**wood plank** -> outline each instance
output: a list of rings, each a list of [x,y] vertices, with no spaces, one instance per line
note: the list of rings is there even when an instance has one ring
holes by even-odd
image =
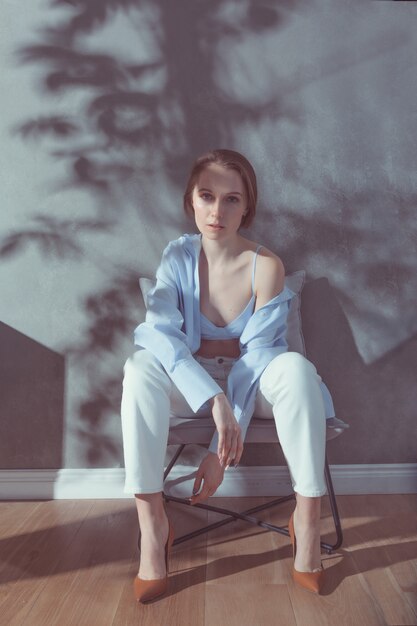
[[[296,617],[297,623],[312,626],[333,626],[337,624],[345,626],[355,626],[359,624],[366,624],[366,626],[382,626],[386,624],[381,611],[359,578],[354,564],[347,553],[343,551],[337,554],[323,556],[322,560],[325,571],[324,585],[320,596],[311,594],[294,584],[289,587],[289,593]]]
[[[289,598],[286,582],[288,576],[286,570],[282,569],[280,553],[287,550],[288,539],[280,535],[242,521],[236,521],[211,531],[207,536],[206,608],[204,624],[209,626],[225,622],[226,615],[228,626],[280,624],[287,625],[295,624],[294,615]],[[236,498],[231,502],[230,498],[217,498],[212,500],[213,505],[242,511],[263,503],[274,498]],[[222,515],[212,512],[208,513],[208,524],[226,518]],[[269,511],[263,511],[256,514],[259,518],[269,522]],[[273,523],[281,523],[274,518]]]
[[[281,584],[287,582],[288,578],[280,563],[280,559],[288,552],[288,539],[282,536],[260,527],[239,520],[232,522],[209,533],[207,547],[207,584],[227,584],[232,577],[235,584],[240,585],[247,583],[252,584],[255,576],[257,582],[264,584],[276,583]],[[214,506],[229,508],[234,507],[236,511],[244,511],[273,498],[256,498],[244,497],[246,498],[233,499],[239,501],[231,504],[230,498],[215,498]],[[209,512],[209,523],[225,519],[223,515],[213,512]],[[268,513],[264,511],[253,515],[265,521],[269,521]]]
[[[74,537],[87,511],[91,509],[91,502],[65,501],[67,502],[48,501],[39,506],[31,517],[27,519],[26,525],[21,527],[20,532],[8,540],[13,544],[2,564],[0,576],[2,581],[6,583],[0,587],[0,609],[3,621],[10,626],[14,624],[23,624],[32,606],[45,586],[48,576],[52,574],[63,553]]]
[[[13,553],[18,548],[25,533],[26,529],[31,529],[36,522],[31,522],[42,504],[41,502],[16,502],[14,503],[9,502],[5,503],[1,503],[0,532],[0,553],[1,557],[0,568],[0,583],[5,582],[2,578],[2,571],[5,565]]]
[[[353,562],[341,551],[331,554],[322,553],[322,560],[325,571],[325,583],[321,595],[317,596],[306,591],[299,587],[293,582],[292,575],[293,566],[292,549],[289,538],[283,538],[287,546],[287,550],[283,553],[282,566],[286,571],[286,578],[288,586],[288,591],[297,624],[308,624],[312,626],[342,624],[366,624],[370,626],[385,624],[381,619],[381,613],[374,607],[369,605],[369,599],[362,586],[354,577],[356,571]],[[336,538],[333,519],[328,498],[324,497],[322,503],[321,538],[329,543],[334,543]],[[283,505],[279,514],[274,523],[278,525],[287,526],[289,518],[295,506],[295,502],[290,502]],[[355,605],[351,605],[353,598]]]
[[[97,500],[87,514],[74,539],[62,555],[40,596],[32,607],[27,626],[32,626],[33,623],[64,626],[85,624],[89,626],[111,626],[135,548],[137,537],[137,517],[133,502],[124,500]]]
[[[361,515],[358,521],[355,497],[342,504],[345,515],[348,510],[356,523],[349,531],[349,536],[358,547],[349,550],[359,573],[371,596],[381,609],[386,624],[393,624],[412,625],[416,624],[416,614],[413,608],[413,604],[406,599],[390,570],[391,566],[401,561],[403,553],[405,561],[416,556],[415,527],[415,520],[410,514],[410,499],[395,495],[388,500],[385,496],[376,495],[367,497],[367,508],[370,514]],[[410,579],[409,583],[414,584],[415,590],[415,582]],[[409,542],[410,537],[415,540]],[[404,536],[408,539],[405,543]]]
[[[57,528],[62,535],[62,524],[66,523],[70,509],[74,507],[74,503],[69,507],[55,501],[47,501],[39,504],[15,532],[12,531],[11,536],[2,538],[2,561],[0,567],[0,581],[8,583],[24,578],[35,578],[43,573],[42,558],[44,551],[46,537],[53,528]],[[91,508],[91,503],[86,503],[87,508]],[[3,593],[2,599],[6,598]]]
[[[417,624],[417,554],[416,529],[417,495],[338,496],[345,537],[343,548],[333,555],[322,555],[326,576],[323,594],[318,597],[299,588],[292,581],[292,553],[289,538],[242,522],[235,522],[175,547],[170,562],[169,589],[166,597],[146,606],[134,601],[132,585],[140,563],[137,545],[138,526],[134,500],[14,502],[0,503],[0,544],[2,560],[0,567],[0,622],[12,626],[73,626],[170,625],[194,624],[200,626],[227,621],[228,625],[263,624],[355,625]],[[167,507],[177,536],[223,516],[170,502]],[[294,501],[256,514],[261,519],[285,526],[294,507]],[[211,503],[243,510],[270,498],[213,498]],[[323,498],[322,537],[333,542],[334,532],[328,501]]]
[[[26,521],[37,509],[43,503],[40,501],[0,501],[0,539],[9,538],[19,532],[19,529],[24,525]]]
[[[227,623],[227,626],[293,626],[297,625],[289,596],[287,585],[271,584],[262,582],[242,583],[236,584],[230,580],[221,584],[213,584],[207,585],[206,600],[206,608],[204,626],[216,626]]]

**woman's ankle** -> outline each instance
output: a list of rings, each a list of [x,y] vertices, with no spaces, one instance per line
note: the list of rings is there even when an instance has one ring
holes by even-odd
[[[149,517],[163,517],[165,512],[165,508],[164,501],[162,497],[162,492],[157,493],[147,494],[135,494],[135,502],[137,510],[139,516],[143,515]]]
[[[139,494],[135,495],[136,506],[137,510],[139,525],[142,533],[151,534],[158,536],[164,533],[167,522],[167,516],[164,503],[161,492],[153,494]]]
[[[307,497],[297,494],[296,501],[296,506],[294,514],[294,518],[301,524],[306,524],[304,523],[315,525],[320,523],[321,515],[321,497]]]

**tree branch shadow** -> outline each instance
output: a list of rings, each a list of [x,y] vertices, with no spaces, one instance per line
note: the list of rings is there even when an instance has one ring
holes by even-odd
[[[15,229],[0,240],[0,257],[7,261],[34,245],[46,259],[80,260],[87,255],[81,235],[111,234],[133,198],[140,228],[151,224],[143,254],[161,247],[161,220],[166,230],[178,231],[185,221],[164,209],[156,216],[147,206],[148,180],[156,170],[168,178],[164,189],[176,189],[180,197],[191,156],[212,146],[236,145],[236,132],[247,123],[255,127],[265,122],[287,121],[302,132],[305,113],[290,99],[300,88],[370,59],[378,58],[404,43],[396,30],[383,40],[370,43],[366,59],[355,50],[348,54],[328,54],[316,72],[306,63],[292,76],[279,79],[280,89],[259,94],[255,104],[233,97],[216,80],[221,45],[285,31],[297,13],[310,10],[307,0],[296,0],[262,4],[253,0],[240,4],[219,0],[208,3],[131,0],[51,0],[47,25],[40,27],[30,41],[16,49],[16,59],[21,66],[34,66],[40,72],[39,89],[51,103],[51,110],[24,120],[11,130],[23,140],[37,142],[60,164],[67,165],[64,180],[51,180],[51,189],[85,191],[96,209],[95,218],[73,220],[35,212],[30,225]],[[381,297],[412,278],[410,265],[387,257],[368,262],[352,261],[352,253],[368,245],[383,246],[382,236],[349,219],[355,211],[368,211],[375,199],[366,187],[353,192],[339,187],[324,175],[320,185],[306,182],[289,155],[282,168],[290,180],[304,186],[321,201],[321,211],[304,215],[293,207],[264,207],[261,224],[251,230],[276,252],[278,247],[271,237],[270,223],[282,225],[282,254],[287,266],[309,267],[318,253],[346,278],[343,286],[334,280],[334,297],[347,309],[366,308],[353,288],[354,280]],[[97,361],[117,352],[136,322],[132,312],[137,309],[138,277],[130,267],[116,268],[105,286],[81,302],[89,324],[77,345],[68,345],[66,353],[88,372],[89,394],[79,405],[79,436],[83,439],[86,458],[93,462],[120,453],[108,438],[100,449],[100,425],[113,413],[118,413],[117,377],[86,365],[93,356]],[[121,18],[125,36],[136,35],[139,53],[129,57],[108,36]],[[392,188],[392,202],[408,225],[412,221],[416,194],[406,197]],[[77,93],[88,94],[80,109],[62,113],[57,109],[57,98]],[[350,354],[355,370],[352,386],[357,390],[370,373],[351,345]],[[353,340],[345,318],[329,324],[332,331]],[[385,321],[384,310],[364,310],[364,314],[381,328]],[[345,374],[338,366],[338,380],[328,371],[340,399]],[[251,76],[249,55],[242,64],[240,78],[245,83]],[[359,402],[348,418],[359,421]],[[348,256],[356,275],[346,272]],[[228,67],[223,69],[230,85],[233,79]],[[328,376],[323,357],[316,358],[323,362],[322,377]],[[361,402],[367,402],[362,391]]]

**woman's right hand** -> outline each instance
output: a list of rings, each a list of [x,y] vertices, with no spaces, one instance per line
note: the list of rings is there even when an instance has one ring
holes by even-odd
[[[238,464],[243,452],[243,445],[241,429],[235,417],[229,401],[224,393],[220,393],[211,399],[212,407],[212,414],[219,435],[218,450],[218,456],[222,466],[227,466],[233,461],[235,466]]]

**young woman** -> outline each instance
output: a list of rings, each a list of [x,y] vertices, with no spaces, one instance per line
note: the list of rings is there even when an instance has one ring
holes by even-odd
[[[135,329],[136,353],[125,363],[122,404],[122,426],[126,474],[125,493],[134,493],[141,532],[141,555],[139,572],[134,581],[135,597],[144,603],[165,593],[167,587],[168,553],[173,541],[173,533],[162,499],[164,464],[170,416],[213,416],[215,433],[197,473],[191,503],[196,503],[214,494],[222,481],[225,469],[231,464],[237,465],[242,455],[244,439],[252,414],[274,418],[281,445],[288,464],[296,499],[296,509],[288,522],[294,553],[293,577],[298,584],[312,591],[319,592],[323,574],[320,557],[320,498],[326,492],[324,473],[326,419],[334,415],[331,397],[312,363],[298,353],[289,352],[285,338],[286,321],[293,292],[284,285],[284,267],[281,259],[268,249],[241,235],[240,229],[251,224],[255,216],[257,189],[255,172],[245,157],[232,150],[214,150],[198,158],[192,169],[184,196],[184,211],[194,219],[199,234],[185,235],[167,245],[156,275],[156,285],[148,295],[146,321]]]

